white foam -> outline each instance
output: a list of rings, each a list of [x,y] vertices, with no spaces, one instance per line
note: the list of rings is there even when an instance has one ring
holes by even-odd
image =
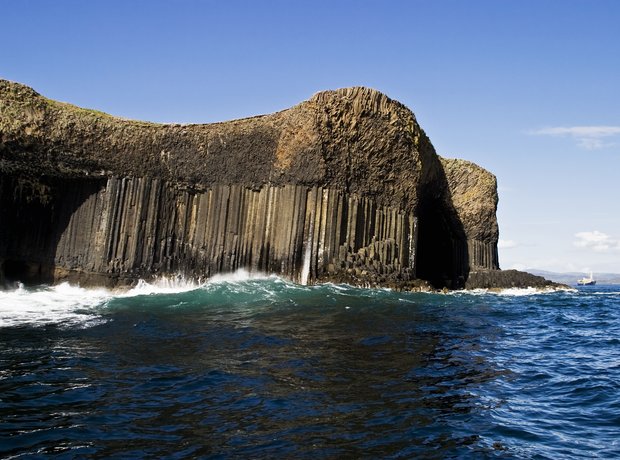
[[[518,297],[523,296],[544,295],[559,292],[578,292],[574,289],[558,288],[539,288],[530,287],[526,288],[518,288],[494,289],[478,289],[454,291],[450,291],[445,294],[450,295],[485,295],[508,296]]]
[[[607,296],[616,296],[620,295],[620,291],[592,291],[594,292],[581,291],[584,295],[588,295]],[[577,290],[574,291],[578,292]]]
[[[190,279],[181,275],[163,276],[151,281],[140,280],[133,288],[110,290],[102,288],[88,289],[66,283],[27,289],[19,282],[14,289],[0,291],[0,328],[23,325],[40,326],[57,324],[71,326],[87,326],[104,320],[100,311],[110,299],[162,294],[172,294],[191,291],[210,285],[222,283],[238,283],[250,280],[263,279],[281,279],[273,275],[267,275],[263,273],[251,273],[245,270],[239,270],[232,273],[216,275],[206,281]]]
[[[527,288],[513,288],[500,290],[495,294],[502,296],[521,296],[542,295],[551,294],[561,292],[577,292],[576,289],[560,287],[556,287],[538,288],[529,287]]]
[[[20,283],[15,290],[0,291],[0,327],[27,325],[43,326],[52,324],[75,325],[86,325],[101,318],[95,310],[113,295],[110,291],[103,289],[86,289],[63,283],[52,287],[39,288],[32,290],[25,289]]]
[[[110,290],[102,288],[94,288],[88,289],[66,283],[53,286],[41,287],[27,289],[19,283],[15,289],[0,292],[0,327],[7,327],[25,325],[36,326],[43,326],[56,324],[66,326],[81,326],[85,327],[104,321],[100,310],[110,300],[115,297],[131,297],[143,295],[176,293],[194,290],[202,285],[200,281],[189,280],[182,276],[170,276],[159,278],[150,282],[139,280],[136,286],[127,290]]]
[[[534,288],[532,286],[527,288],[513,288],[503,289],[496,292],[497,295],[502,296],[515,296],[513,297],[528,296],[542,294],[546,293],[553,292],[553,291]]]
[[[249,272],[243,269],[239,269],[234,272],[221,274],[217,274],[213,276],[207,280],[206,284],[231,283],[262,279],[281,279],[274,275],[268,275],[264,273],[258,272]]]
[[[246,270],[240,269],[236,271],[222,274],[217,274],[205,280],[188,278],[182,275],[162,276],[154,280],[148,282],[142,279],[132,288],[126,291],[117,293],[117,297],[131,297],[143,295],[171,294],[191,291],[202,288],[208,285],[224,283],[237,283],[251,280],[264,279],[280,279],[273,275],[269,275],[262,273],[251,273]]]
[[[189,279],[181,275],[176,275],[174,276],[162,276],[150,282],[140,279],[134,287],[117,295],[119,297],[132,297],[142,295],[165,294],[170,294],[190,291],[200,288],[204,283],[200,280]]]
[[[308,282],[310,273],[311,251],[311,242],[310,240],[306,242],[306,246],[304,254],[301,274],[300,281],[302,285],[308,285]]]

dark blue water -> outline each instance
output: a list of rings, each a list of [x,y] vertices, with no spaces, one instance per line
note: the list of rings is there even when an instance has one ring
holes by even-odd
[[[464,458],[620,458],[620,286],[594,286],[577,291],[536,294],[520,292],[504,293],[410,294],[336,286],[301,287],[273,278],[216,282],[194,289],[144,286],[123,295],[64,286],[0,293],[0,458]]]

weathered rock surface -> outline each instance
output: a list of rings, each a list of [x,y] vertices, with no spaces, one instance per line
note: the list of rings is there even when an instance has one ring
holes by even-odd
[[[416,279],[425,279],[437,287],[463,287],[473,269],[498,270],[495,177],[470,162],[440,159],[410,110],[373,89],[353,88],[323,92],[290,109],[269,115],[206,125],[159,124],[129,121],[47,99],[25,86],[0,79],[0,278],[50,282],[66,278],[97,284],[129,283],[158,274],[177,273],[203,278],[240,268],[277,273],[302,282],[343,279],[361,284],[404,287],[416,285]]]
[[[463,227],[468,244],[469,264],[472,268],[484,268],[499,269],[497,246],[499,231],[496,216],[498,200],[496,178],[484,169],[468,161],[462,160],[440,158],[449,188],[449,192],[446,196],[454,209]]]

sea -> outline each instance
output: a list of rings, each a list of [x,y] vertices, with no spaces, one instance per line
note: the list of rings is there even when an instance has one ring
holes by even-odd
[[[304,286],[276,277],[237,273],[198,283],[175,277],[138,285],[128,290],[87,289],[74,285],[25,287],[20,284],[0,292],[0,459],[146,458],[277,459],[533,458],[538,459],[620,458],[620,285],[600,285],[555,291],[518,290],[435,293],[409,293],[332,284]]]

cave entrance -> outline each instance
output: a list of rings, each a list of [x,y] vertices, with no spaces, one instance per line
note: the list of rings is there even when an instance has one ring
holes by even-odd
[[[468,274],[467,251],[466,241],[462,225],[456,216],[455,212],[447,208],[442,199],[438,198],[426,199],[422,201],[418,209],[418,232],[416,266],[416,277],[428,281],[436,288],[459,288],[463,286]]]
[[[54,281],[57,248],[61,237],[66,230],[72,216],[88,198],[105,186],[106,178],[66,178],[41,176],[36,178],[5,175],[0,177],[0,207],[2,214],[0,221],[0,280],[30,284],[48,283]],[[85,240],[91,235],[75,235],[79,242]]]
[[[28,280],[32,279],[32,269],[31,265],[25,262],[16,260],[6,260],[3,264],[4,278],[8,281],[12,282]]]

